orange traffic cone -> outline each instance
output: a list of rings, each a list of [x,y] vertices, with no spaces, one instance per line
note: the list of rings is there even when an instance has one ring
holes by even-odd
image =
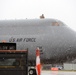
[[[41,69],[40,58],[40,51],[38,47],[36,50],[36,69],[37,75],[41,75]]]

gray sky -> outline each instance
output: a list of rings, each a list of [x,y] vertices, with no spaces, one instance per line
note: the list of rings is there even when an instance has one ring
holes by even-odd
[[[0,0],[0,20],[3,19],[27,19],[25,18],[31,19],[29,18],[33,19],[40,18],[38,17],[42,14],[44,14],[46,18],[60,19],[58,20],[60,20],[70,27],[76,31],[76,0]]]

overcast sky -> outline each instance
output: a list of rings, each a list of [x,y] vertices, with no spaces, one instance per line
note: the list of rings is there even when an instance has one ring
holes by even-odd
[[[76,0],[0,0],[0,20],[2,19],[6,20],[4,19],[27,19],[25,18],[32,19],[36,19],[36,18],[38,19],[41,14],[44,14],[46,18],[60,19],[58,20],[60,20],[70,27],[76,31]]]

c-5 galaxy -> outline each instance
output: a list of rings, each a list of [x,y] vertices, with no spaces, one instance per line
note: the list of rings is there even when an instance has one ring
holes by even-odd
[[[29,63],[34,64],[35,62],[35,58],[36,54],[34,53],[37,51],[35,51],[37,47],[39,47],[41,51],[42,55],[41,53],[41,62],[46,64],[49,63],[56,63],[67,62],[65,61],[70,60],[76,58],[76,33],[66,25],[62,22],[58,20],[54,19],[27,19],[23,20],[0,20],[0,43],[4,42],[2,41],[7,41],[1,45],[0,44],[0,49],[7,50],[9,48],[9,50],[17,49],[18,50],[24,50],[28,48],[28,57]],[[8,45],[4,45],[5,43],[9,44],[9,46],[8,48]],[[16,47],[13,46],[15,43]]]

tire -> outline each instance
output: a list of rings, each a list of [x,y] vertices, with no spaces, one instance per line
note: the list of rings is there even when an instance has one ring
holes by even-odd
[[[36,70],[37,69],[30,69],[29,71],[29,75],[37,75]]]

